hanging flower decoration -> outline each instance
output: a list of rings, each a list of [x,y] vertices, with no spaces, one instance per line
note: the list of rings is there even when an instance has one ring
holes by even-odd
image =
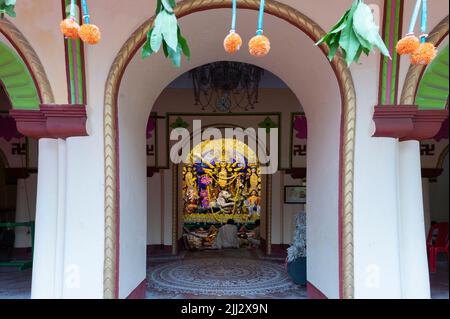
[[[427,65],[431,63],[437,55],[437,50],[435,46],[431,43],[424,42],[426,43],[421,43],[419,47],[411,56],[411,63],[417,65]]]
[[[83,18],[84,23],[80,26],[77,21],[76,14],[76,0],[71,0],[69,17],[64,20],[60,23],[60,28],[65,37],[71,39],[76,39],[80,38],[85,43],[93,45],[99,43],[101,39],[101,34],[100,30],[97,26],[90,23],[90,17],[86,0],[81,1],[82,6]]]
[[[81,3],[82,3],[83,19],[84,23],[83,24],[80,28],[79,35],[81,40],[86,43],[93,45],[99,43],[101,39],[101,33],[99,28],[95,25],[90,23],[90,17],[86,0],[82,0]]]
[[[397,43],[397,47],[396,47],[398,55],[407,55],[412,54],[416,51],[417,51],[420,45],[420,42],[418,38],[412,33],[413,34],[408,34]]]
[[[153,27],[150,30],[147,35],[147,39],[143,47],[141,55],[143,59],[144,59],[159,51],[162,46],[166,58],[169,58],[176,67],[181,67],[181,57],[183,53],[190,60],[190,51],[187,40],[182,36],[180,28],[178,24],[177,18],[174,12],[174,8],[176,4],[175,0],[157,0],[156,13],[155,11],[156,16]]]
[[[60,24],[60,29],[66,38],[73,39],[78,39],[79,37],[79,32],[80,28],[79,24],[76,20],[76,9],[75,0],[71,0],[70,6],[69,17],[63,20]]]
[[[236,33],[236,27],[237,5],[237,0],[233,0],[232,5],[232,24],[231,29],[229,33],[224,40],[224,48],[227,53],[233,54],[240,50],[240,48],[242,45],[242,39],[238,33]]]
[[[74,17],[69,17],[61,22],[60,27],[61,31],[64,35],[66,38],[73,39],[78,39],[79,37],[79,33],[80,27],[78,23],[76,22]]]
[[[326,43],[330,49],[328,57],[330,61],[332,61],[339,47],[342,49],[344,57],[348,65],[354,62],[358,62],[362,53],[368,55],[376,46],[383,55],[390,57],[390,53],[379,33],[379,26],[375,24],[373,13],[369,6],[365,4],[362,0],[355,0],[350,8],[339,21],[316,45]]]
[[[0,18],[3,19],[5,14],[9,15],[11,17],[16,17],[15,9],[16,1],[17,0],[0,0]]]
[[[269,52],[271,48],[269,39],[265,36],[263,34],[264,12],[265,4],[265,0],[261,0],[259,14],[258,25],[258,29],[255,36],[249,41],[249,50],[250,54],[256,57],[262,57],[266,56]]]
[[[407,35],[398,42],[397,47],[397,53],[401,55],[410,55],[411,63],[417,65],[428,65],[437,55],[437,48],[431,43],[427,43],[426,40],[428,36],[427,33],[428,22],[427,11],[427,0],[416,0],[416,4],[414,8],[412,16]],[[414,29],[416,25],[421,7],[422,7],[421,22],[421,32],[420,39],[414,35]]]

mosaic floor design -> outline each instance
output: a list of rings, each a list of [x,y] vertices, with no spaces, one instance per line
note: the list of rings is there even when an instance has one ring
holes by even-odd
[[[168,298],[176,299],[211,298],[230,299],[277,298],[302,299],[306,298],[306,288],[293,284],[287,275],[283,263],[259,259],[257,252],[245,249],[238,250],[206,251],[186,254],[184,260],[160,263],[151,263],[148,268],[147,276],[148,280],[147,298],[156,299],[164,299]]]

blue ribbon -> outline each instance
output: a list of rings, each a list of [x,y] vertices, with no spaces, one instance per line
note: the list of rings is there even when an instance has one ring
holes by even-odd
[[[262,35],[263,33],[264,16],[265,0],[261,0],[259,14],[258,25],[258,29],[256,34],[258,35]]]
[[[417,0],[416,3],[413,13],[409,28],[408,33],[409,34],[413,34],[414,32],[415,25],[416,25],[419,13],[422,1],[423,0]]]
[[[234,31],[236,30],[236,24],[237,8],[237,0],[233,0],[232,5],[232,23],[231,30]]]
[[[425,43],[426,41],[426,37],[428,21],[427,14],[427,0],[423,0],[422,5],[423,3],[422,9],[421,28],[421,32],[422,34],[420,39],[421,43]]]
[[[82,0],[82,7],[84,23],[86,24],[90,24],[90,20],[88,8],[86,0]]]

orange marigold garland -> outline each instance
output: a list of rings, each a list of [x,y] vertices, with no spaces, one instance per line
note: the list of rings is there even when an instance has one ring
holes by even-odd
[[[408,32],[406,36],[397,43],[397,51],[399,55],[411,55],[410,59],[412,64],[419,65],[429,65],[437,55],[437,48],[431,43],[426,42],[428,35],[426,34],[428,21],[427,10],[427,0],[416,0],[416,4],[414,8]],[[414,34],[414,29],[417,22],[421,7],[422,5],[421,22],[420,29],[422,33],[419,40]]]
[[[263,57],[267,55],[270,51],[271,47],[269,39],[265,35],[264,37],[263,33],[264,13],[265,1],[261,0],[259,14],[258,25],[258,29],[255,36],[249,41],[249,50],[250,54],[256,57]]]
[[[420,44],[420,42],[418,38],[413,34],[408,34],[397,43],[397,53],[400,55],[408,55],[413,53],[419,48]]]
[[[77,39],[79,38],[79,34],[78,34],[80,27],[77,21],[76,22],[75,0],[71,0],[70,7],[69,17],[60,22],[60,29],[66,38],[73,39]]]
[[[99,43],[101,39],[101,33],[99,28],[95,25],[90,23],[90,18],[87,5],[86,0],[82,0],[82,7],[84,24],[80,27],[79,35],[81,40],[86,43],[93,45]]]
[[[257,35],[252,38],[249,42],[249,50],[250,54],[256,57],[262,57],[266,56],[269,52],[271,48],[269,39],[265,36],[261,34],[262,35]]]
[[[238,1],[234,0],[232,2],[232,20],[230,33],[225,37],[224,42],[224,48],[227,53],[233,54],[240,50],[240,48],[242,44],[242,39],[238,33],[236,33],[236,26],[237,6],[237,2]]]
[[[435,46],[431,43],[427,42],[423,43],[421,43],[419,47],[411,56],[411,63],[417,65],[426,65],[430,64],[437,55],[437,50]]]
[[[60,29],[66,38],[73,39],[78,39],[79,37],[79,32],[80,28],[79,24],[75,21],[75,19],[71,17],[64,20],[60,23]]]
[[[240,50],[240,48],[242,44],[242,39],[239,34],[232,30],[226,37],[224,41],[224,47],[226,52],[232,54],[233,54]]]
[[[79,35],[81,40],[86,43],[93,45],[99,43],[101,39],[101,34],[100,30],[96,25],[90,24],[83,24],[80,28]]]

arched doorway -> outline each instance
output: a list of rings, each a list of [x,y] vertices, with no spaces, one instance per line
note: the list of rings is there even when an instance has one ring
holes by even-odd
[[[113,298],[119,296],[118,282],[119,278],[119,255],[120,249],[118,233],[120,226],[120,198],[124,195],[119,192],[119,186],[124,181],[119,179],[121,165],[119,161],[119,155],[123,150],[118,144],[120,123],[119,108],[119,92],[123,77],[138,50],[143,44],[154,17],[140,27],[123,46],[111,68],[106,85],[105,96],[104,117],[105,177],[105,252],[104,275],[104,298]],[[332,63],[330,69],[326,73],[333,72],[337,79],[339,98],[342,102],[338,115],[334,118],[337,130],[336,135],[338,148],[337,167],[329,167],[337,176],[337,185],[333,185],[338,192],[335,197],[337,207],[334,215],[338,221],[333,232],[337,236],[331,246],[339,255],[336,269],[339,285],[337,297],[352,298],[353,290],[353,172],[355,121],[356,106],[355,92],[351,75],[342,57],[338,56]],[[270,16],[277,17],[300,30],[309,37],[311,46],[325,34],[319,26],[303,14],[290,7],[275,1],[267,1],[266,11]],[[199,1],[185,1],[178,4],[175,11],[179,18],[200,11],[227,8],[231,5],[231,1],[218,1],[205,2]],[[259,6],[259,1],[238,1],[238,6],[243,9],[258,10]],[[203,63],[210,62],[213,56],[202,56]],[[318,201],[320,185],[317,189],[311,191]],[[318,88],[321,81],[311,74],[311,78],[315,78]],[[128,135],[130,128],[122,127],[121,132],[125,129]],[[322,52],[326,53],[328,49],[321,46]],[[275,72],[274,67],[266,67]],[[163,82],[158,85],[164,87]]]

